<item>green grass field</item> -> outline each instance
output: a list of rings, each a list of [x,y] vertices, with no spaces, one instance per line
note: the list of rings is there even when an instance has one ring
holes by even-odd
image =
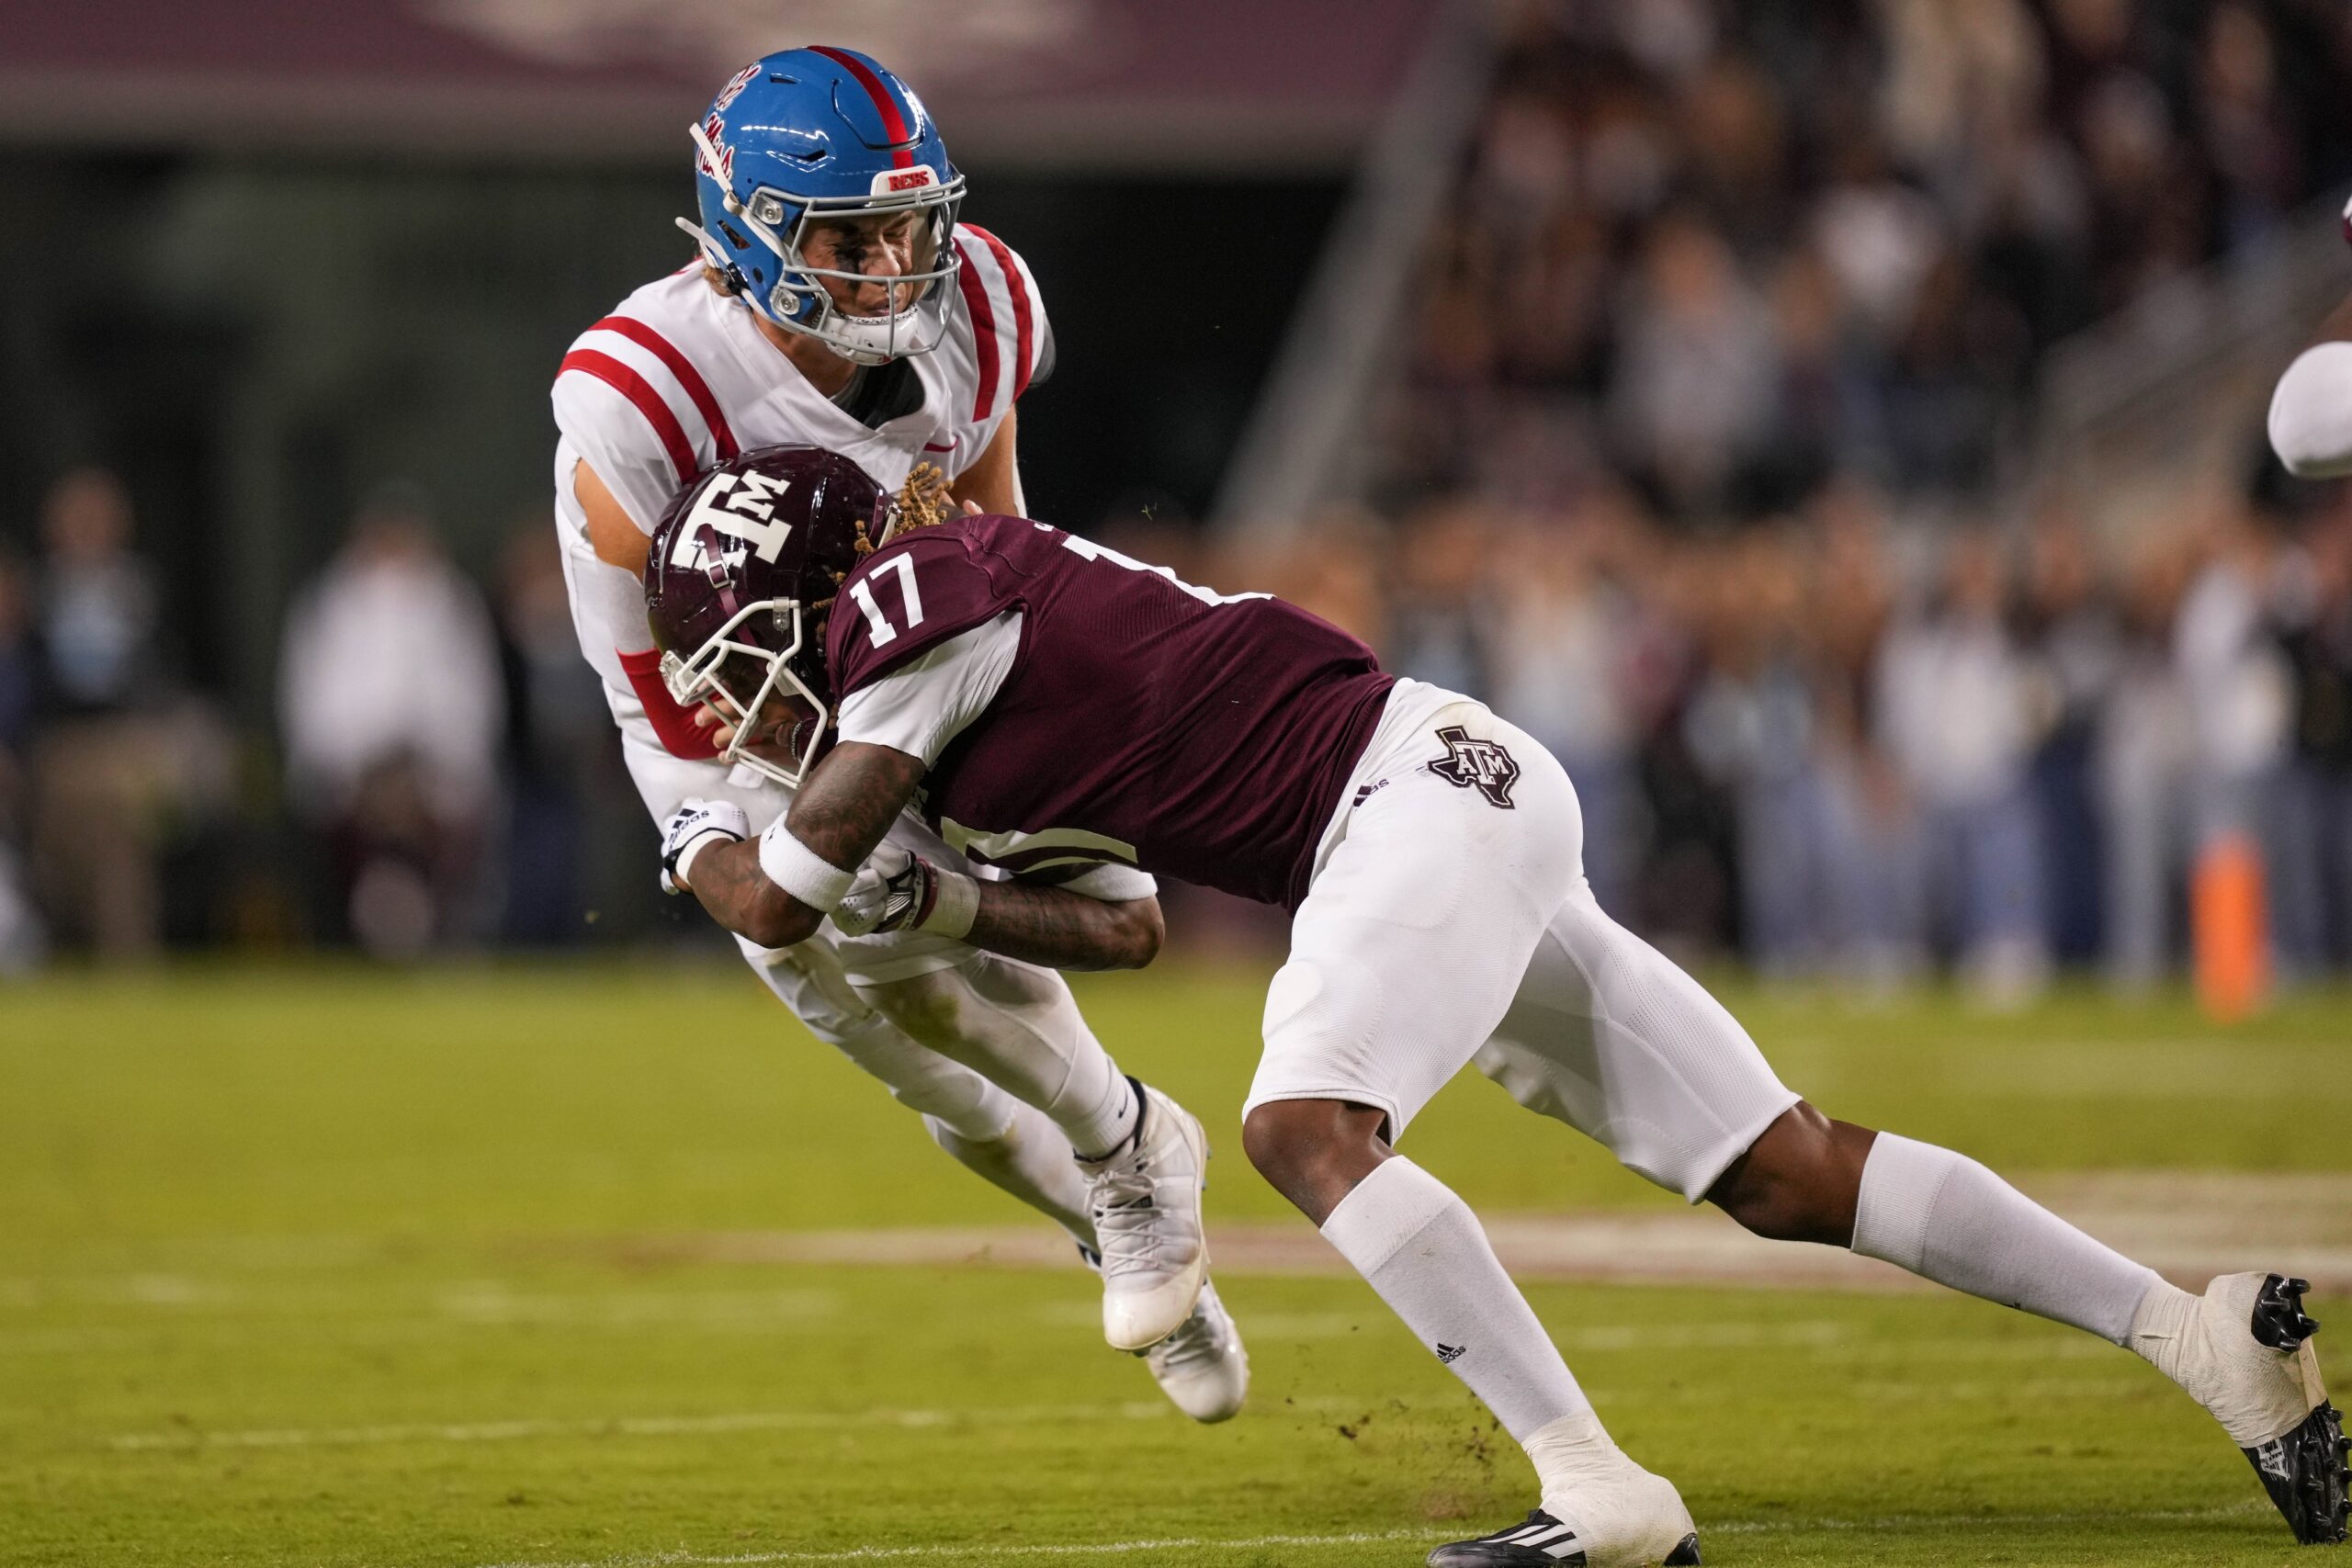
[[[1255,1274],[1225,1281],[1254,1353],[1252,1408],[1230,1426],[1197,1429],[1165,1409],[1140,1366],[1101,1347],[1087,1275],[989,1264],[783,1266],[694,1245],[730,1233],[1019,1224],[1020,1211],[949,1164],[876,1087],[802,1034],[740,969],[609,964],[390,975],[330,968],[61,976],[0,993],[0,1562],[31,1563],[617,1564],[627,1562],[1412,1564],[1428,1544],[1506,1523],[1533,1501],[1522,1461],[1448,1376],[1352,1279]],[[1624,1444],[1683,1486],[1713,1563],[2271,1563],[2297,1554],[2219,1428],[2132,1357],[2022,1315],[1932,1293],[1535,1283],[1529,1293]],[[1956,1145],[2007,1170],[2310,1172],[2352,1171],[2352,998],[2317,996],[2228,1032],[2170,1002],[2128,1011],[2085,995],[1996,1020],[1932,998],[1862,1010],[1819,996],[1730,993],[1789,1081],[1836,1112]],[[1237,1112],[1253,1060],[1261,976],[1184,969],[1084,983],[1087,1010],[1122,1060],[1193,1104],[1225,1147],[1210,1190],[1212,1223],[1284,1213],[1239,1156]],[[1406,1146],[1487,1213],[1679,1207],[1472,1077],[1440,1099]],[[2317,1298],[2312,1311],[2352,1329],[2351,1302]]]

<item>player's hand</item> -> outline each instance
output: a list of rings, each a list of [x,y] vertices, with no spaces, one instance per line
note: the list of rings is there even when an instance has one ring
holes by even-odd
[[[706,703],[696,706],[691,720],[696,728],[709,731],[712,744],[722,752],[733,743],[737,729],[734,720],[711,704]]]
[[[847,894],[830,918],[843,935],[857,936],[902,930],[918,923],[935,899],[936,873],[927,861],[887,842],[877,847],[856,874]]]
[[[730,802],[689,798],[682,802],[664,823],[661,881],[663,891],[673,895],[690,890],[687,876],[693,856],[715,838],[740,842],[751,837],[748,817],[741,807]]]

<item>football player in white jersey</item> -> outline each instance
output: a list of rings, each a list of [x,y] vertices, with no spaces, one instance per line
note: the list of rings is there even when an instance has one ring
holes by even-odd
[[[1020,511],[1014,404],[1052,366],[1052,337],[1034,278],[1018,254],[985,231],[956,220],[964,188],[925,107],[895,74],[859,52],[818,45],[765,56],[733,76],[694,129],[699,223],[680,222],[700,246],[694,263],[638,290],[573,342],[555,382],[557,519],[576,624],[586,657],[603,677],[629,770],[656,823],[694,796],[754,832],[784,813],[794,773],[741,749],[710,712],[680,705],[665,685],[640,587],[650,532],[684,483],[741,452],[781,443],[818,444],[847,456],[887,491],[944,479],[956,497],[995,511]],[[1120,1074],[1088,1028],[1058,975],[927,932],[742,949],[753,968],[808,1028],[885,1083],[959,1162],[1060,1224],[1103,1273],[1105,1338],[1145,1358],[1169,1397],[1197,1420],[1227,1419],[1247,1393],[1247,1355],[1204,1271],[1199,1195],[1206,1148],[1198,1122],[1166,1096]],[[1152,879],[1115,868],[1070,884],[1159,934]],[[732,514],[742,548],[772,555],[783,531],[740,504]],[[962,861],[911,816],[898,829],[910,852]]]
[[[2285,467],[2300,479],[2321,479],[2352,476],[2352,299],[2347,299],[2323,322],[2316,340],[2300,355],[2282,376],[2275,390],[2268,416],[2268,431],[2272,444]],[[2352,243],[2352,205],[2347,205],[2343,221],[2347,243]]]

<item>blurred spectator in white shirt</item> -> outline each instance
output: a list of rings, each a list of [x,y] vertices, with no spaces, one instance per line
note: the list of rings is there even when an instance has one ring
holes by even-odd
[[[1679,510],[1703,512],[1724,503],[1733,481],[1760,452],[1776,417],[1777,363],[1770,316],[1741,276],[1732,251],[1718,234],[1696,219],[1685,216],[1660,221],[1649,237],[1638,286],[1633,291],[1611,398],[1613,423],[1625,458]]]
[[[1962,975],[1986,1001],[2021,1001],[2046,979],[2040,830],[2025,784],[2036,735],[2031,705],[2031,672],[2006,623],[2007,574],[1998,542],[1988,533],[1968,532],[1951,541],[1940,602],[1932,613],[1898,623],[1882,651],[1879,676],[1880,728],[1889,754],[1924,815],[1937,907],[1947,922]]]
[[[334,863],[338,916],[364,949],[386,955],[407,955],[468,933],[484,832],[495,803],[504,703],[495,638],[481,596],[440,551],[422,501],[410,493],[386,491],[362,509],[340,554],[293,606],[282,651],[279,710],[293,801],[300,815],[325,835]]]

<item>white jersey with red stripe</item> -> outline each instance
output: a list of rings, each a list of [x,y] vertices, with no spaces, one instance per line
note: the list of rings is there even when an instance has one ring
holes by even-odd
[[[962,262],[941,345],[905,362],[921,381],[920,404],[871,428],[818,390],[761,331],[749,306],[710,287],[697,264],[639,289],[572,343],[550,394],[560,434],[554,471],[558,521],[583,652],[604,679],[616,720],[629,738],[688,759],[712,753],[661,685],[639,585],[629,574],[595,559],[574,490],[575,468],[584,460],[639,527],[650,535],[676,491],[699,470],[756,446],[790,442],[817,444],[852,457],[884,489],[896,489],[918,462],[930,460],[953,479],[980,458],[1018,398],[1051,364],[1051,335],[1033,276],[1020,256],[987,231],[965,223],[954,233]]]

